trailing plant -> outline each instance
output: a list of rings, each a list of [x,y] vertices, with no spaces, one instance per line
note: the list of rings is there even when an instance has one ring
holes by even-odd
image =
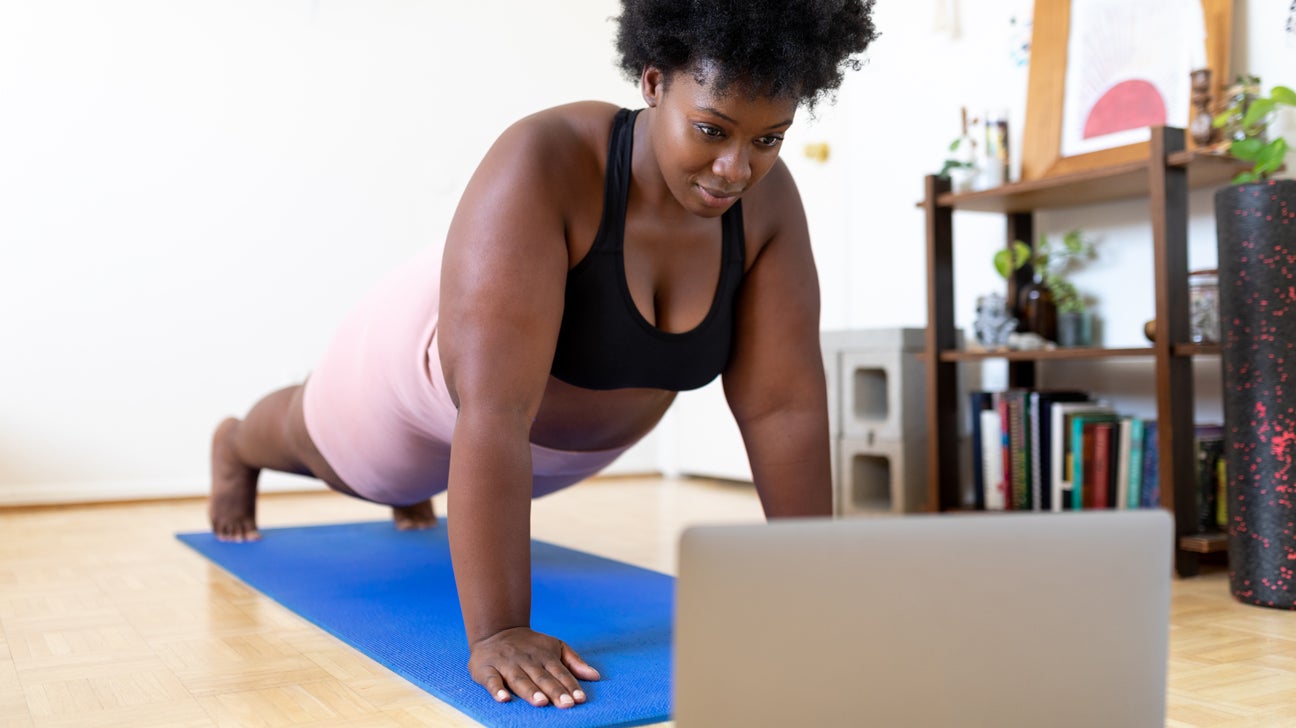
[[[1043,234],[1034,252],[1024,241],[1016,240],[1008,247],[995,252],[993,263],[998,273],[1006,279],[1029,262],[1053,297],[1054,305],[1059,313],[1082,313],[1087,310],[1087,305],[1074,286],[1065,276],[1082,261],[1094,259],[1094,249],[1092,241],[1085,238],[1079,230],[1072,230],[1063,235],[1060,245],[1055,245]]]
[[[1273,113],[1282,106],[1296,107],[1296,92],[1286,86],[1273,86],[1269,96],[1252,97],[1246,93],[1238,94],[1224,111],[1214,117],[1213,124],[1217,129],[1235,125],[1240,137],[1230,142],[1229,151],[1233,157],[1254,163],[1252,169],[1238,174],[1233,180],[1234,185],[1267,180],[1270,175],[1281,167],[1289,146],[1284,137],[1278,136],[1271,140],[1266,140],[1266,132]],[[1242,86],[1259,86],[1259,78],[1252,76],[1237,79]]]
[[[975,165],[971,158],[974,152],[970,147],[974,143],[965,135],[953,140],[949,146],[949,151],[953,153],[950,157],[946,159],[939,173],[939,177],[949,179],[951,169],[972,169]],[[968,145],[968,149],[961,148]]]

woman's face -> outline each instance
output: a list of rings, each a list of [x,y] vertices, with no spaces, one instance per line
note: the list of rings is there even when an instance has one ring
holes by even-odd
[[[681,205],[694,214],[707,217],[720,216],[745,192],[762,179],[775,163],[786,131],[793,121],[797,105],[796,99],[774,98],[750,94],[740,85],[732,85],[721,94],[716,91],[704,65],[700,84],[694,71],[675,72],[668,85],[661,71],[650,67],[644,73],[641,84],[645,100],[651,109],[649,131],[656,159],[666,185]]]

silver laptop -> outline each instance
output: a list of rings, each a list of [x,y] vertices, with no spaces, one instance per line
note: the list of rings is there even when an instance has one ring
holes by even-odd
[[[706,726],[826,726],[1148,727],[1165,725],[1172,530],[1169,514],[1160,510],[1049,514],[923,515],[876,519],[784,521],[765,524],[693,527],[681,537],[674,644],[674,712],[679,728]]]

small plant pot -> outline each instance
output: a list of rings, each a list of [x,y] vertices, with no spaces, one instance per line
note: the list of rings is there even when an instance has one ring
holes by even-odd
[[[1092,345],[1092,315],[1088,312],[1057,312],[1057,342],[1059,346],[1065,348],[1088,347]]]

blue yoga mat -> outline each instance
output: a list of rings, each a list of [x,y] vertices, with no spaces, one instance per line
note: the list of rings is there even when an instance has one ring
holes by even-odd
[[[466,665],[469,655],[452,572],[444,519],[435,529],[398,532],[389,521],[305,527],[263,529],[260,542],[238,544],[218,542],[211,533],[179,534],[178,538],[238,578],[484,725],[495,727],[560,726],[636,726],[670,719],[671,641],[674,579],[664,574],[540,541],[532,541],[533,601],[532,627],[565,640],[601,673],[603,680],[583,683],[589,701],[570,709],[536,708],[515,697],[510,703],[497,703],[469,677]]]

